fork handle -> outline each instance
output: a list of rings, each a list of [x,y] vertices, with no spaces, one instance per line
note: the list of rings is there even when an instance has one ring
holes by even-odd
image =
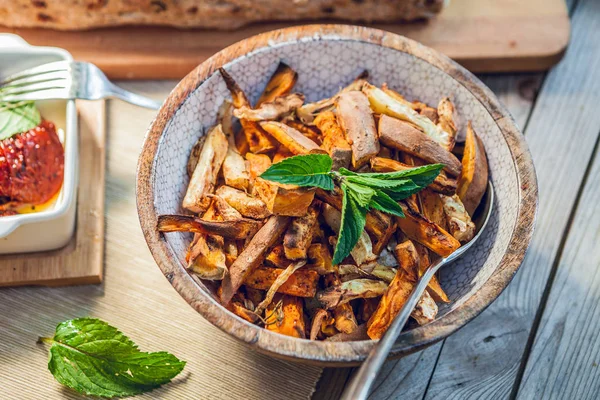
[[[142,107],[151,109],[156,110],[160,109],[162,103],[140,95],[130,92],[119,87],[111,83],[109,97],[113,98],[117,98],[129,103]]]
[[[384,335],[373,347],[371,351],[359,369],[354,375],[341,396],[341,400],[362,400],[367,399],[370,389],[378,373],[416,305],[427,287],[429,282],[440,267],[445,263],[445,259],[438,259],[425,273],[421,278],[399,313],[394,319]]]

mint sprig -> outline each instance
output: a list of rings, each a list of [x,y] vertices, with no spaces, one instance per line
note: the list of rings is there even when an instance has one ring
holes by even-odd
[[[110,398],[134,395],[149,391],[169,382],[182,371],[186,363],[167,352],[146,353],[139,350],[136,344],[114,327],[98,319],[80,318],[63,322],[58,325],[53,338],[39,338],[40,342],[51,344],[48,368],[57,381],[83,394]]]
[[[366,220],[366,214],[371,208],[399,217],[405,216],[398,202],[418,192],[432,183],[443,168],[443,164],[434,164],[417,167],[405,170],[385,173],[357,173],[341,167],[339,171],[331,171],[332,159],[326,154],[311,154],[291,157],[273,165],[262,174],[261,178],[276,182],[296,185],[306,187],[317,187],[327,190],[334,190],[334,182],[339,185],[343,193],[341,225],[333,259],[333,264],[338,264],[348,255],[357,243],[364,228]]]
[[[16,134],[28,131],[41,123],[41,116],[33,101],[13,102],[4,102],[0,101],[0,140],[3,140]]]

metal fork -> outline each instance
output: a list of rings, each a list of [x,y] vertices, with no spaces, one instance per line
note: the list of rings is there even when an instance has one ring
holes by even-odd
[[[93,64],[85,62],[67,61],[59,61],[41,65],[6,77],[0,80],[0,101],[17,101],[63,99],[97,100],[107,98],[117,98],[135,105],[156,110],[160,108],[161,103],[143,96],[125,90],[113,84],[100,69]]]

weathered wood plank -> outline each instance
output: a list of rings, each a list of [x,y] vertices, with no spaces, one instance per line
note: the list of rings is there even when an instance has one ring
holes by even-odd
[[[600,195],[600,157],[597,153],[571,227],[536,337],[531,350],[518,394],[518,398],[527,399],[533,398],[538,399],[554,398],[571,399],[596,399],[600,390],[600,372],[597,367],[600,362],[600,338],[597,333],[600,328],[600,256],[598,244],[600,237],[600,214],[598,213],[597,200]]]
[[[565,235],[565,230],[597,138],[600,115],[592,111],[600,99],[600,50],[597,45],[600,37],[596,15],[600,10],[599,3],[581,1],[574,13],[571,45],[564,60],[547,76],[526,129],[526,135],[537,170],[540,192],[540,206],[536,231],[531,248],[519,273],[503,295],[480,316],[463,329],[446,340],[426,398],[506,398],[511,393],[536,313],[555,259]]]

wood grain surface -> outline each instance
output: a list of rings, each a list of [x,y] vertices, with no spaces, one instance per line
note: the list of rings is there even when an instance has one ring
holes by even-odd
[[[77,208],[76,232],[71,241],[64,247],[54,251],[16,255],[8,255],[0,256],[0,286],[37,285],[49,286],[100,283],[102,279],[104,254],[104,191],[106,130],[105,129],[105,102],[87,102],[79,101],[77,105],[79,117],[80,143],[79,176],[80,184],[77,197],[78,209]]]
[[[374,27],[407,36],[444,53],[458,61],[472,71],[481,72],[512,71],[537,71],[547,69],[560,60],[569,39],[569,23],[564,0],[461,0],[450,2],[448,7],[436,19],[409,24],[379,24]],[[64,47],[73,53],[75,58],[90,61],[98,65],[112,78],[141,79],[182,78],[197,65],[218,51],[238,41],[253,35],[292,25],[292,23],[259,23],[246,28],[230,32],[203,30],[181,30],[170,28],[117,28],[96,30],[84,32],[63,32],[43,30],[0,28],[0,32],[15,32],[33,44]]]
[[[137,160],[144,134],[155,113],[113,100],[109,104],[105,218],[106,228],[105,274],[103,284],[54,288],[28,287],[0,289],[0,399],[81,399],[77,395],[58,384],[47,370],[47,348],[35,343],[38,336],[51,334],[58,323],[70,318],[89,316],[100,318],[119,328],[130,337],[145,351],[169,351],[188,362],[182,374],[171,384],[135,399],[266,399],[270,398],[307,399],[314,390],[321,369],[275,360],[251,350],[207,322],[182,299],[160,272],[151,256],[142,236],[135,207],[135,181]],[[162,100],[172,88],[174,81],[125,86]]]

